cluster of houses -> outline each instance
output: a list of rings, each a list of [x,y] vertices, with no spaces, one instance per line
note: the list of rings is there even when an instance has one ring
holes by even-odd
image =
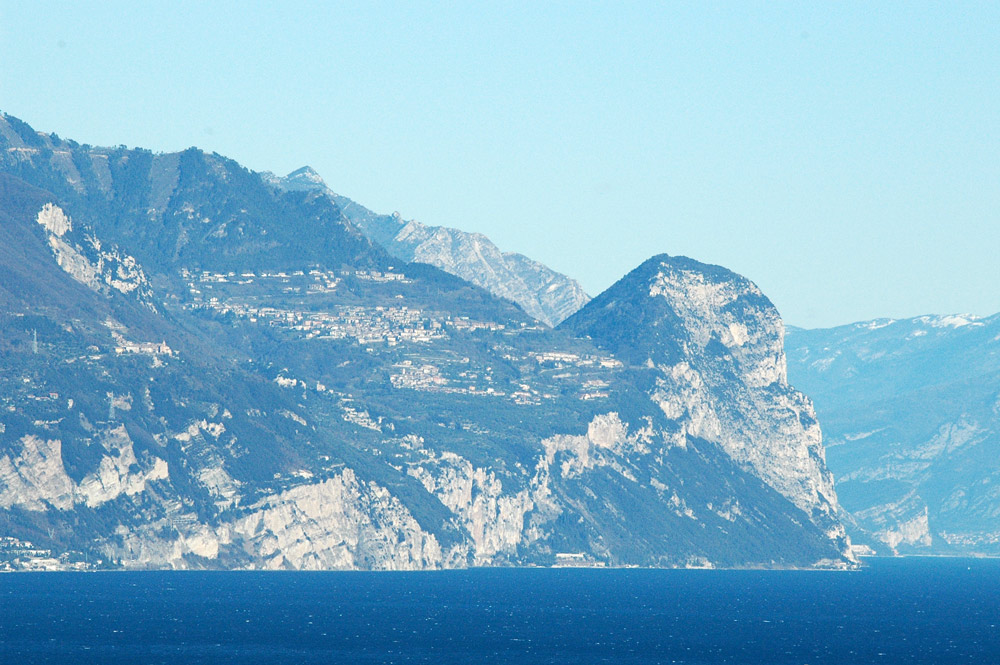
[[[39,547],[31,543],[11,536],[0,536],[0,572],[27,571],[51,571],[84,570],[92,568],[91,564],[86,561],[71,561],[69,555],[54,556],[51,550]]]
[[[559,367],[572,366],[579,367],[600,367],[608,369],[617,369],[623,367],[622,361],[609,357],[583,355],[567,352],[547,351],[549,352],[529,352],[528,356],[532,358],[540,365],[550,364]]]
[[[352,339],[374,351],[405,344],[428,344],[457,335],[486,331],[497,332],[507,330],[503,323],[424,311],[403,305],[360,306],[325,302],[319,307],[305,305],[308,295],[335,289],[348,276],[360,281],[407,283],[411,281],[399,272],[357,271],[349,274],[315,270],[308,271],[245,273],[184,273],[195,302],[188,307],[208,309],[221,314],[232,314],[250,321],[293,331],[306,339]],[[538,404],[565,391],[558,387],[532,387],[526,380],[511,386],[494,386],[489,372],[481,376],[468,370],[453,372],[430,359],[419,354],[395,364],[390,378],[393,388],[432,392],[500,396],[519,404]],[[595,370],[622,368],[622,363],[615,358],[553,350],[503,356],[514,361],[529,360],[551,380],[582,378],[584,382],[575,394],[581,401],[609,398],[607,381],[579,375],[574,369]],[[292,289],[304,299],[277,303],[257,300],[252,290],[245,290],[246,286],[265,280],[279,280],[278,286],[285,293]],[[208,297],[203,299],[200,289],[204,289]],[[504,334],[517,334],[519,330],[510,330]],[[362,426],[370,426],[368,422],[357,422]]]

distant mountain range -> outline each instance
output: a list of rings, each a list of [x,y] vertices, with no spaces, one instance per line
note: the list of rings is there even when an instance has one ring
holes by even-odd
[[[264,174],[269,181],[286,190],[322,192],[338,205],[346,217],[360,228],[368,237],[405,262],[418,262],[430,264],[488,290],[494,295],[514,301],[530,316],[551,326],[555,326],[585,305],[590,299],[577,282],[521,254],[500,251],[485,235],[437,226],[427,226],[416,221],[404,221],[399,214],[380,215],[330,190],[320,176],[311,167],[303,167],[282,178]]]
[[[127,147],[97,148],[38,132],[14,117],[2,116],[0,131],[0,568],[163,568],[417,569],[482,565],[608,565],[844,568],[855,565],[810,402],[786,383],[782,323],[771,303],[751,282],[723,268],[664,254],[651,258],[555,328],[538,321],[557,321],[583,303],[572,282],[528,260],[501,254],[482,237],[408,224],[399,228],[333,194],[308,170],[280,180],[195,149],[164,155]],[[431,254],[455,272],[492,269],[497,279],[476,284],[422,261]],[[434,254],[425,243],[435,236],[451,238],[452,249]]]
[[[820,330],[790,330],[786,338],[790,379],[814,399],[826,439],[828,464],[837,479],[837,493],[854,520],[853,537],[883,552],[949,554],[1000,553],[1000,315],[983,318],[967,316],[926,316],[902,320],[883,319]]]

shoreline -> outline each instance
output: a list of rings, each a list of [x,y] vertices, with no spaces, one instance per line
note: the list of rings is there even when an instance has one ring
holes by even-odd
[[[379,570],[380,569],[323,569],[319,570],[240,568],[106,568],[84,569],[24,569],[0,570],[0,574],[43,574],[50,573],[61,574],[170,573],[271,573],[285,574],[306,573],[349,573],[382,574],[405,573],[422,574],[468,572],[500,570],[516,570],[549,571],[560,570],[621,571],[625,570],[650,571],[733,572],[737,571],[756,572],[852,573],[861,571],[868,567],[871,560],[938,559],[998,560],[999,554],[906,554],[889,556],[879,555],[858,556],[859,564],[855,566],[832,567],[789,566],[693,567],[661,567],[630,565],[575,566],[571,565],[479,566],[444,568]]]

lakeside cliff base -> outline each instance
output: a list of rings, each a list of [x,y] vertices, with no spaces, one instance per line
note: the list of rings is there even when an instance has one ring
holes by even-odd
[[[0,537],[0,573],[29,572],[94,572],[103,571],[222,570],[234,570],[230,568],[213,567],[210,560],[190,563],[203,563],[204,567],[194,565],[184,568],[147,568],[134,563],[127,567],[115,562],[98,559],[91,560],[90,555],[78,551],[56,552],[10,536]],[[682,565],[657,567],[656,569],[723,570],[817,570],[840,571],[859,570],[864,564],[864,558],[869,558],[855,547],[856,562],[846,562],[841,559],[829,559],[817,561],[813,566],[801,567],[754,565],[735,568],[721,568],[704,559],[688,561]],[[634,569],[643,567],[634,565],[616,566],[589,557],[583,553],[555,553],[551,565],[540,564],[521,566],[531,568],[576,569]],[[428,571],[459,570],[468,568],[439,568],[403,569],[412,571],[421,570]],[[357,571],[356,567],[355,568],[327,569],[331,572]],[[242,569],[248,571],[268,569],[249,566]],[[401,569],[382,569],[388,571]]]

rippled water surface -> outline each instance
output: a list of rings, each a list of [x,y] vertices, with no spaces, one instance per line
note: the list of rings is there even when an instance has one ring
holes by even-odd
[[[0,575],[0,663],[728,663],[739,664],[1000,663],[1000,560],[910,558],[872,561],[860,572],[491,569],[420,573],[270,573],[248,572],[46,573]]]

